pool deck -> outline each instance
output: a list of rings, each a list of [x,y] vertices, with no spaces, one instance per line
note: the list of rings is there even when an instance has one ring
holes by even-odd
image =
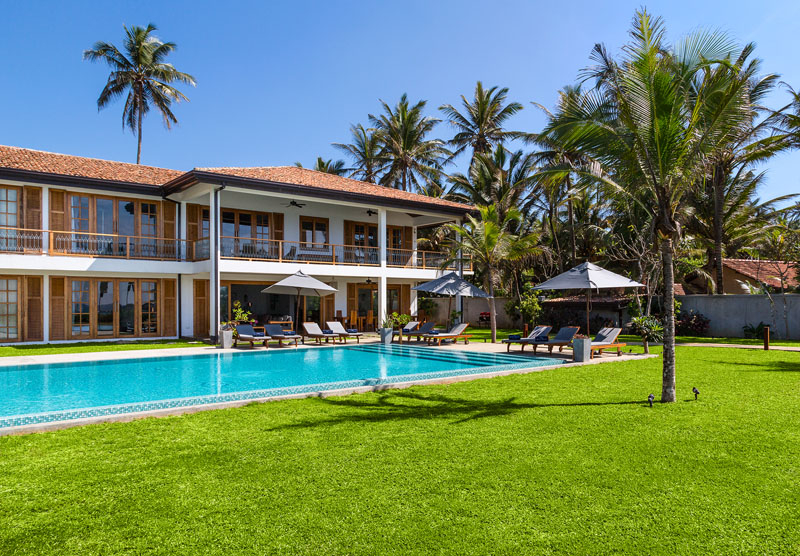
[[[562,364],[493,371],[472,374],[357,387],[225,402],[104,416],[0,428],[0,436],[50,431],[89,424],[107,422],[125,422],[147,417],[173,416],[207,410],[239,407],[252,403],[311,397],[329,397],[431,384],[446,384],[516,374],[522,374],[562,368],[652,358],[658,355],[651,355],[625,353],[621,356],[609,353],[586,362],[573,363],[571,350],[565,349],[563,353],[541,351],[536,355],[564,360]],[[6,357],[0,359],[0,367],[30,364],[65,363],[190,355],[209,353],[229,353],[252,350],[248,347],[225,350],[208,345],[191,348],[176,348],[30,356]],[[447,344],[435,349],[506,354],[506,344],[500,344],[471,342],[470,344]],[[324,344],[320,345],[308,343],[296,349],[332,349],[345,344]],[[530,349],[521,354],[517,345],[511,352],[522,360],[535,357]],[[378,339],[366,338],[361,343],[378,343]],[[294,347],[270,347],[269,351],[281,349],[295,349]],[[257,347],[253,350],[266,351],[263,347]],[[345,345],[355,345],[354,341]]]

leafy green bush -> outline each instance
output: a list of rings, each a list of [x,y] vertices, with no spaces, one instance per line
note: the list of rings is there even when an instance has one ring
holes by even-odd
[[[659,342],[663,341],[663,326],[660,320],[653,316],[640,316],[631,319],[631,329],[634,334],[640,336],[644,345],[645,353],[649,353],[649,342]]]

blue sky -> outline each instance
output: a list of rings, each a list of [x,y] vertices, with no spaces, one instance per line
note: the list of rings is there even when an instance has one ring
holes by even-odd
[[[640,1],[587,2],[459,1],[412,1],[394,2],[365,1],[205,2],[5,2],[0,47],[4,67],[0,74],[0,144],[135,162],[135,138],[121,127],[121,102],[98,113],[95,102],[109,71],[105,66],[82,61],[80,54],[97,40],[122,43],[122,25],[156,23],[161,38],[179,44],[171,62],[198,78],[197,88],[185,90],[191,101],[175,108],[180,124],[168,133],[154,113],[144,122],[143,163],[179,169],[208,166],[312,164],[316,156],[341,157],[329,143],[349,141],[349,124],[366,121],[368,113],[378,111],[378,98],[393,103],[406,91],[412,100],[427,99],[431,114],[443,103],[457,103],[460,94],[471,94],[476,81],[510,87],[510,96],[527,107],[512,121],[515,128],[534,132],[542,124],[542,116],[530,101],[552,106],[559,88],[574,81],[597,41],[616,51],[625,41],[630,20]],[[648,10],[665,18],[672,38],[699,27],[722,28],[743,42],[754,41],[765,72],[776,72],[796,88],[800,88],[800,70],[795,46],[800,5],[795,2],[702,2],[694,1],[647,2]],[[764,198],[800,191],[800,153],[789,153],[771,163]],[[770,102],[775,107],[788,99],[781,91]],[[452,132],[442,123],[440,134],[447,137]]]

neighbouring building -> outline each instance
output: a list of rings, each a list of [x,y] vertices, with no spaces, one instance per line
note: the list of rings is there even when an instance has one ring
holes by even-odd
[[[338,318],[360,328],[374,329],[380,316],[388,312],[414,313],[417,304],[413,284],[440,276],[444,255],[417,249],[417,229],[462,220],[473,207],[296,167],[196,168],[187,172],[4,146],[0,148],[0,343],[134,338],[215,337],[221,321],[230,319],[233,302],[240,301],[260,323],[286,320],[296,309],[293,296],[263,294],[260,290],[299,269],[337,288],[334,296],[301,298],[301,318],[320,323]],[[467,262],[449,266],[470,273]]]
[[[723,286],[725,294],[747,294],[752,293],[751,288],[759,288],[765,285],[775,292],[781,291],[781,281],[785,290],[794,290],[800,283],[798,279],[798,266],[790,262],[773,260],[723,258]],[[707,284],[698,278],[688,283],[689,289],[688,293],[705,293]]]

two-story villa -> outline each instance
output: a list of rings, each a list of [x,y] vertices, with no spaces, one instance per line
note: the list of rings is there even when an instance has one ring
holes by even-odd
[[[462,220],[472,207],[296,167],[196,168],[188,172],[0,146],[0,343],[188,336],[215,337],[220,322],[230,318],[233,303],[238,300],[259,322],[282,321],[296,312],[292,296],[261,294],[262,289],[299,269],[337,288],[335,295],[301,298],[302,319],[320,322],[339,318],[358,328],[372,329],[385,312],[416,313],[415,284],[440,275],[444,256],[417,249],[417,229]]]

